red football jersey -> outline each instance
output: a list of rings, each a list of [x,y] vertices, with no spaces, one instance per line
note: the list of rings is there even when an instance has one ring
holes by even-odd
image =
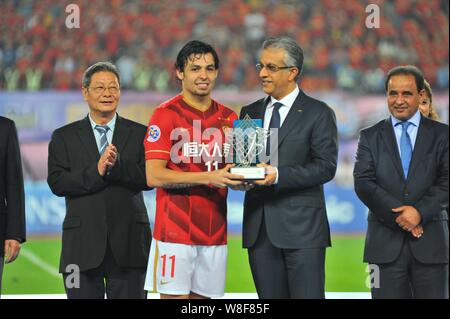
[[[225,160],[226,152],[224,130],[232,126],[233,121],[237,119],[237,113],[213,100],[208,111],[202,112],[188,105],[183,99],[182,95],[178,95],[157,108],[151,118],[144,143],[146,160],[155,159],[168,160],[167,168],[175,171],[194,172],[209,171],[222,168],[226,165]],[[219,188],[207,185],[173,189],[157,188],[156,193],[156,217],[153,235],[157,240],[192,245],[226,245],[227,225],[226,219],[227,209],[226,197],[228,188]]]

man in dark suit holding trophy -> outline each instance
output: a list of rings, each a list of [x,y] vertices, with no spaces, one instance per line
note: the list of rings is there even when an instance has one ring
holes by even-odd
[[[253,119],[263,119],[263,128],[272,131],[266,143],[266,156],[261,158],[264,163],[257,165],[266,169],[266,178],[254,182],[255,187],[246,192],[244,203],[243,246],[248,249],[250,264],[259,298],[324,298],[325,276],[325,249],[331,245],[323,188],[323,184],[331,180],[335,176],[337,157],[337,126],[334,112],[324,103],[306,95],[297,85],[303,65],[303,51],[295,41],[290,38],[270,38],[264,42],[260,62],[256,65],[264,91],[268,96],[242,108],[240,115],[241,120],[247,115]]]

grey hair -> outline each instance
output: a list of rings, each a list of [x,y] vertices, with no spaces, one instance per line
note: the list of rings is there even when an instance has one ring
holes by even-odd
[[[296,81],[298,81],[303,67],[304,56],[302,48],[298,45],[296,41],[289,37],[278,37],[276,38],[270,38],[264,41],[262,47],[264,49],[273,48],[280,49],[284,49],[286,53],[284,61],[287,66],[294,66],[298,68],[299,72],[295,78]]]
[[[120,86],[120,78],[118,70],[116,66],[110,62],[97,62],[86,69],[83,75],[82,80],[82,86],[86,88],[90,86],[92,76],[96,73],[104,71],[105,72],[110,72],[114,74],[117,78]]]

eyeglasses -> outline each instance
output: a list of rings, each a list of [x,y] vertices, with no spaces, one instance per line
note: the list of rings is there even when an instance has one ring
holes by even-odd
[[[118,93],[120,90],[120,88],[115,86],[106,87],[100,86],[96,86],[94,87],[90,87],[94,93],[99,95],[104,93],[107,88],[109,92],[114,95],[118,94]]]
[[[257,64],[256,65],[256,69],[259,73],[265,67],[268,72],[273,73],[278,72],[279,70],[292,68],[296,66],[283,66],[281,67],[270,63],[266,65],[259,63]]]

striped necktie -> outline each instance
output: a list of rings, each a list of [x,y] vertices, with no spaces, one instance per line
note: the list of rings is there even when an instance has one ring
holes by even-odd
[[[108,144],[107,135],[108,130],[109,132],[109,127],[106,125],[96,125],[95,128],[100,134],[100,143],[99,152],[101,156],[104,152],[109,143]]]

